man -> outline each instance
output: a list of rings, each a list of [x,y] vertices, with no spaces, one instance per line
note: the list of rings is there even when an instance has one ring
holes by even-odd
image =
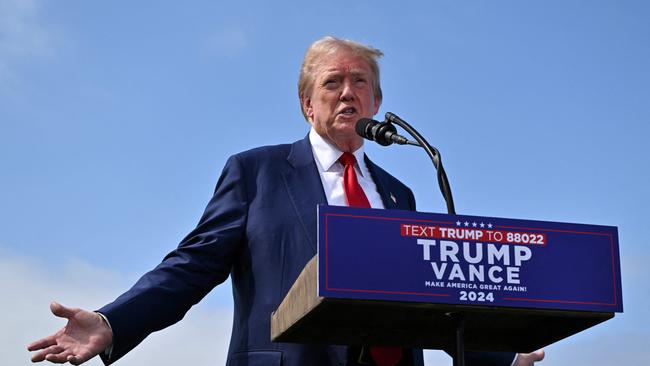
[[[34,353],[32,360],[79,364],[99,354],[107,365],[116,361],[142,341],[149,334],[179,321],[189,308],[230,275],[232,279],[235,308],[232,334],[227,365],[275,365],[296,366],[355,365],[359,355],[344,346],[332,346],[274,343],[270,342],[270,313],[275,310],[306,263],[316,253],[316,204],[336,205],[361,204],[367,207],[416,210],[413,194],[407,187],[365,157],[362,138],[355,133],[355,122],[361,118],[370,118],[376,114],[382,99],[377,61],[382,54],[379,50],[346,40],[326,37],[311,45],[306,53],[299,79],[299,95],[303,114],[312,127],[307,137],[292,144],[262,147],[235,155],[228,160],[207,208],[197,227],[153,270],[142,277],[131,289],[97,312],[66,308],[54,302],[51,306],[53,314],[68,319],[68,324],[58,332],[28,346]],[[511,365],[514,354],[468,354],[468,359],[495,365]],[[423,364],[421,350],[399,350],[392,365]],[[384,362],[372,354],[368,362]]]

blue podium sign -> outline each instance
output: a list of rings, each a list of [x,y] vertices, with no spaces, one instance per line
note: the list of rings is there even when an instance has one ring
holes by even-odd
[[[318,295],[322,297],[436,303],[480,306],[601,312],[623,312],[617,227],[487,217],[353,208],[322,205],[318,207]]]

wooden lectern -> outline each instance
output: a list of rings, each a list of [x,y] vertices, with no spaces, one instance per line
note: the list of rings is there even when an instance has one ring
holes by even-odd
[[[498,351],[531,352],[605,321],[622,311],[617,231],[613,227],[469,216],[449,215],[325,206],[319,206],[319,252],[305,267],[271,318],[271,337],[273,341],[323,344],[395,346],[446,350],[453,354],[459,348],[474,351]]]

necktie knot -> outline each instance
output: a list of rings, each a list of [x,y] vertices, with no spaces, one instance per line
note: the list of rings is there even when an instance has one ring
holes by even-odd
[[[341,164],[345,167],[350,166],[354,166],[355,162],[356,164],[356,159],[354,155],[348,152],[344,152],[340,157],[339,160]]]

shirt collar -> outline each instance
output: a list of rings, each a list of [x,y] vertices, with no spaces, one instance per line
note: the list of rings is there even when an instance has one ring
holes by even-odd
[[[335,164],[343,153],[335,146],[326,140],[315,131],[312,126],[309,133],[309,138],[315,158],[317,161],[320,168],[324,171],[329,171]],[[362,143],[361,147],[352,153],[355,157],[361,174],[365,171],[364,146]]]

